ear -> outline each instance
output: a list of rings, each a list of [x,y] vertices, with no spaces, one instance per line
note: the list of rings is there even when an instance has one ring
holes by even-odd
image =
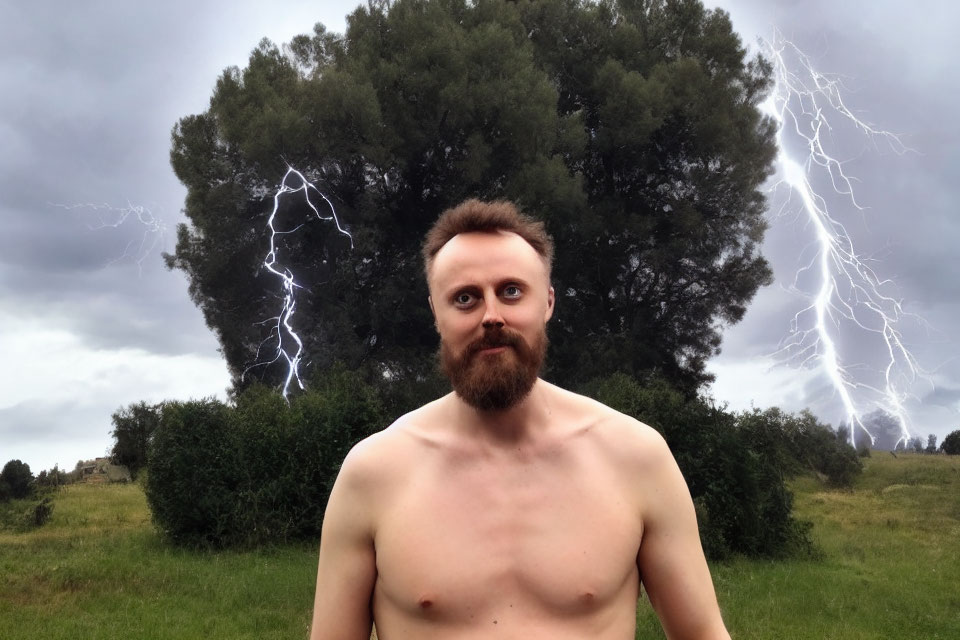
[[[432,299],[432,296],[428,296],[428,301],[432,315],[434,319],[435,328],[439,332],[436,313]]]
[[[554,289],[551,285],[548,290],[548,303],[547,308],[545,313],[544,322],[548,321],[551,317],[554,309],[555,301],[555,293]]]

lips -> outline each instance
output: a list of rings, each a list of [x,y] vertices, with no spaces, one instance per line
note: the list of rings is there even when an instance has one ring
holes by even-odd
[[[494,332],[488,331],[484,336],[470,344],[467,349],[468,356],[472,356],[479,353],[496,353],[508,347],[513,349],[522,338],[518,334],[517,336],[502,329]]]
[[[499,353],[507,349],[509,345],[500,345],[502,346],[497,346],[485,348],[480,350],[479,353],[484,355],[489,354],[494,354]]]

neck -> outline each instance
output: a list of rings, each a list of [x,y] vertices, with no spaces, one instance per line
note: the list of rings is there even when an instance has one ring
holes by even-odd
[[[514,446],[535,441],[544,434],[550,422],[549,384],[538,378],[528,395],[513,407],[500,411],[481,411],[468,404],[454,393],[450,394],[453,416],[453,423],[465,436],[477,438],[495,446]]]

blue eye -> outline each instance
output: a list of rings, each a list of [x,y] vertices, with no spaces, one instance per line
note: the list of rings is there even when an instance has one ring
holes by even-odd
[[[522,293],[520,288],[515,285],[507,285],[503,290],[503,295],[507,298],[515,299],[520,297]]]
[[[453,300],[455,305],[460,306],[468,306],[473,303],[474,299],[473,294],[466,292],[461,292],[456,295]]]

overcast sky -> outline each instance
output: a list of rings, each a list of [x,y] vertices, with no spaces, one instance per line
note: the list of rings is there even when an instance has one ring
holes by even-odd
[[[168,166],[169,134],[177,118],[205,110],[217,76],[228,65],[242,66],[262,36],[281,44],[319,21],[339,32],[354,2],[174,2],[0,3],[0,358],[0,464],[17,457],[35,471],[104,454],[110,448],[110,413],[133,402],[223,396],[229,380],[214,338],[187,294],[186,278],[163,267],[159,250],[171,250],[185,192]],[[894,279],[896,296],[931,325],[904,325],[905,336],[936,384],[916,387],[918,399],[908,404],[916,433],[944,435],[960,425],[960,347],[955,337],[960,318],[960,286],[954,253],[960,241],[960,218],[954,214],[960,190],[960,77],[952,66],[957,48],[948,32],[960,12],[946,1],[926,2],[923,13],[873,2],[781,1],[723,1],[744,41],[754,47],[758,35],[770,37],[774,24],[806,51],[821,70],[842,75],[849,90],[847,105],[867,121],[898,133],[917,153],[898,155],[886,147],[843,135],[845,167],[855,176],[863,212],[835,210],[880,277]],[[797,267],[810,259],[811,227],[790,207],[773,216],[764,249],[773,266],[777,282],[759,293],[743,322],[725,332],[724,353],[709,365],[718,376],[712,395],[735,409],[778,405],[792,411],[807,407],[836,425],[844,412],[821,370],[776,366],[770,355],[789,331],[790,318],[808,302],[790,287]],[[145,207],[169,230],[164,243],[137,263],[136,255],[145,227],[130,219],[118,228],[106,226],[130,207]],[[845,359],[854,365],[876,365],[883,347],[861,336],[849,336]],[[770,194],[776,212],[783,191]],[[116,211],[78,205],[111,205]]]
[[[923,11],[904,11],[902,5],[878,2],[721,0],[745,42],[755,50],[758,35],[770,39],[775,27],[806,52],[819,71],[836,74],[845,87],[845,104],[857,117],[879,128],[895,132],[913,152],[898,154],[881,139],[872,141],[843,124],[838,114],[829,114],[832,128],[827,142],[850,174],[862,212],[851,205],[848,198],[826,196],[835,218],[845,225],[857,249],[880,279],[891,279],[882,292],[902,302],[907,315],[899,326],[904,341],[926,373],[912,386],[913,398],[905,401],[911,432],[924,438],[931,432],[941,437],[960,426],[960,326],[960,270],[954,257],[960,236],[957,204],[960,199],[960,128],[956,116],[960,103],[960,79],[952,62],[960,51],[948,27],[960,13],[954,2],[926,0]],[[814,293],[819,286],[809,273],[796,279],[797,270],[815,257],[815,231],[802,214],[796,198],[781,210],[787,192],[782,189],[770,193],[770,226],[763,249],[774,270],[775,284],[759,291],[743,322],[725,332],[723,352],[709,367],[718,375],[712,394],[735,408],[777,406],[793,411],[808,407],[835,426],[846,416],[842,404],[821,367],[785,367],[770,356],[788,333],[793,315],[811,303],[800,293]],[[878,334],[852,330],[848,323],[839,335],[838,352],[854,380],[882,387],[887,359],[887,346]],[[861,389],[851,395],[861,415],[878,407],[882,398]]]

